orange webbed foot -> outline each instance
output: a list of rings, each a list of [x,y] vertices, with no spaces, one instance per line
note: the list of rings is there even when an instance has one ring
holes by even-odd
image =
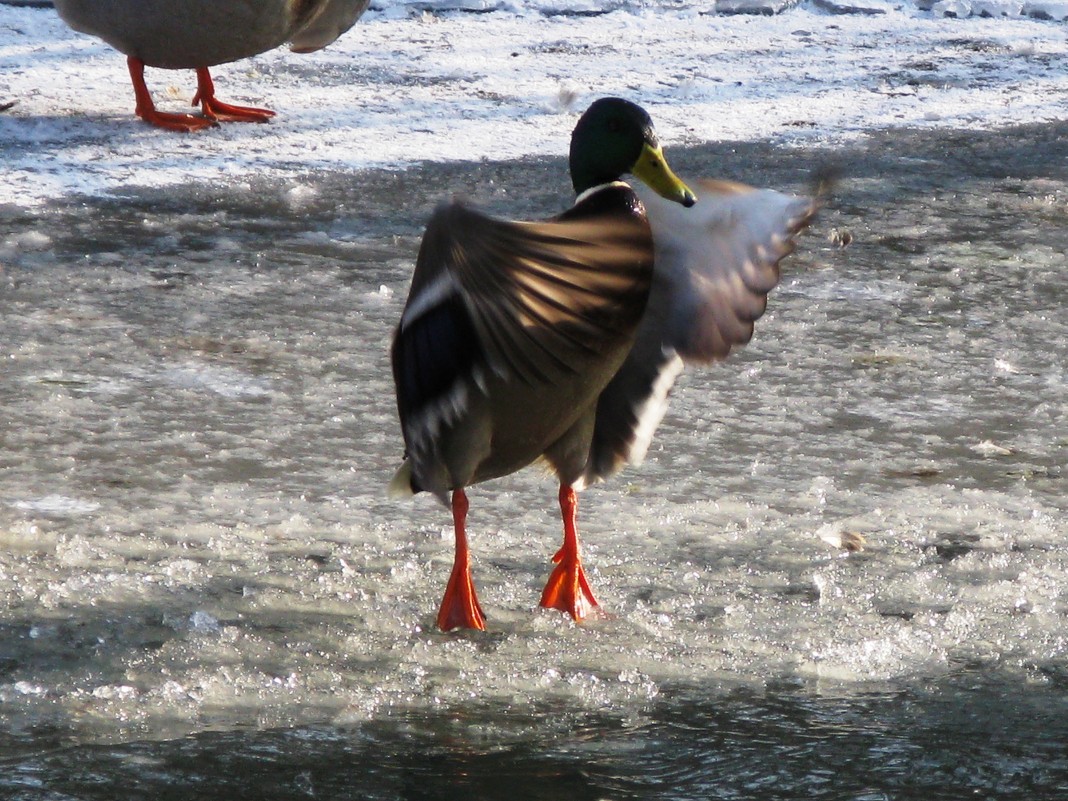
[[[559,498],[564,527],[564,542],[560,550],[554,555],[553,560],[557,565],[552,572],[543,592],[541,602],[542,607],[555,609],[568,613],[577,622],[581,622],[598,603],[593,594],[580,560],[577,529],[577,494],[571,486],[561,486]]]
[[[136,101],[135,114],[146,122],[157,127],[180,132],[193,132],[218,125],[213,119],[196,115],[161,112],[156,109],[144,79],[145,62],[130,56],[127,61]]]
[[[586,618],[591,610],[599,605],[593,594],[579,558],[569,558],[562,548],[553,558],[557,565],[552,572],[543,592],[541,602],[542,607],[555,609],[569,614],[575,622],[580,622]]]
[[[266,122],[275,116],[275,112],[268,109],[232,105],[219,100],[215,97],[213,81],[207,68],[197,68],[198,89],[192,101],[192,106],[200,105],[205,117],[213,120],[247,122]]]
[[[188,114],[184,114],[161,112],[155,109],[145,109],[137,108],[136,115],[149,124],[168,130],[190,133],[212,127],[217,127],[217,122],[212,118]]]
[[[470,558],[465,529],[468,502],[463,489],[458,489],[453,492],[452,505],[455,533],[455,550],[454,563],[448,584],[438,613],[437,624],[442,631],[447,631],[457,628],[466,628],[485,631],[485,616],[478,601],[470,570]]]
[[[454,566],[437,618],[437,626],[443,631],[449,631],[456,628],[465,628],[485,631],[485,616],[479,603],[469,569]]]
[[[203,112],[208,119],[224,121],[251,122],[266,122],[275,116],[275,112],[267,109],[238,106],[225,103],[215,98],[208,100],[202,100],[200,104]]]

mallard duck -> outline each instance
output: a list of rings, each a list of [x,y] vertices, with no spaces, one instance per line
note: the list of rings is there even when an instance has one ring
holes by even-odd
[[[814,213],[814,201],[721,181],[698,182],[699,198],[667,165],[649,114],[639,106],[618,97],[596,100],[579,119],[572,136],[569,163],[576,203],[560,215],[544,222],[512,222],[491,217],[456,201],[437,208],[428,225],[418,254],[409,296],[393,341],[391,355],[406,455],[390,486],[393,496],[428,491],[452,507],[455,531],[455,561],[436,622],[441,629],[486,627],[472,579],[465,526],[468,486],[508,474],[542,460],[558,477],[564,539],[540,603],[580,621],[598,604],[581,563],[577,527],[577,491],[642,459],[666,410],[668,394],[685,361],[708,362],[725,358],[733,346],[748,342],[779,275],[778,261],[793,249],[793,238]]]
[[[215,125],[218,120],[264,122],[275,115],[272,110],[231,105],[217,99],[208,67],[253,56],[289,42],[293,51],[307,53],[326,47],[351,27],[366,8],[370,0],[54,0],[58,13],[71,28],[99,37],[128,57],[128,65],[136,100],[135,113],[145,121],[164,128],[189,132]],[[199,85],[191,105],[200,105],[203,116],[160,112],[155,107],[144,79],[145,65],[169,69],[195,69]]]

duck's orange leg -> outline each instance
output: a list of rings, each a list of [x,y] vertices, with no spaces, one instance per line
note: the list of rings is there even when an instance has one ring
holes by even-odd
[[[196,70],[198,81],[198,89],[192,101],[193,106],[200,105],[205,116],[213,120],[256,122],[265,122],[275,116],[275,112],[267,109],[238,106],[222,102],[215,97],[214,85],[208,67],[201,67]]]
[[[460,627],[485,630],[485,617],[478,601],[470,570],[470,557],[467,542],[465,527],[468,503],[465,493],[462,489],[456,489],[452,496],[452,505],[455,533],[455,557],[451,575],[438,613],[437,624],[441,630],[446,631]]]
[[[577,622],[582,621],[593,607],[598,606],[580,561],[577,528],[577,494],[571,486],[561,485],[559,498],[564,527],[564,540],[562,548],[554,555],[553,560],[556,565],[544,589],[540,606],[567,612]]]
[[[127,60],[136,100],[135,114],[147,123],[170,130],[185,132],[192,132],[216,125],[215,120],[191,114],[180,114],[161,112],[156,109],[144,79],[145,64],[141,60],[131,56]]]

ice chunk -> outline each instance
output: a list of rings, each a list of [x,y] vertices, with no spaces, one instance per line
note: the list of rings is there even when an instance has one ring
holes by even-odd
[[[50,517],[71,517],[88,514],[97,511],[101,506],[97,502],[55,494],[33,499],[16,501],[9,503],[12,507],[39,515]]]
[[[203,610],[198,610],[193,612],[189,619],[189,624],[191,629],[196,632],[209,633],[215,633],[221,630],[220,622],[211,614]]]

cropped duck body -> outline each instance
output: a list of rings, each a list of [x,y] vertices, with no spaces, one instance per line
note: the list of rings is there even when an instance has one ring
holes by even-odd
[[[171,69],[188,69],[225,63],[253,56],[282,45],[297,28],[298,20],[293,14],[293,3],[288,0],[271,0],[235,2],[231,0],[57,0],[57,7],[66,22],[76,30],[97,36],[120,52],[138,59],[148,66]]]
[[[327,46],[352,26],[366,8],[369,0],[54,0],[58,13],[73,29],[96,36],[126,55],[137,101],[136,113],[148,122],[171,130],[192,131],[213,125],[216,120],[265,121],[274,115],[268,110],[234,106],[217,101],[208,67],[247,58],[289,43],[295,52],[310,52]],[[198,90],[193,105],[201,105],[205,117],[157,112],[143,78],[145,65],[169,69],[196,69],[198,78]]]

